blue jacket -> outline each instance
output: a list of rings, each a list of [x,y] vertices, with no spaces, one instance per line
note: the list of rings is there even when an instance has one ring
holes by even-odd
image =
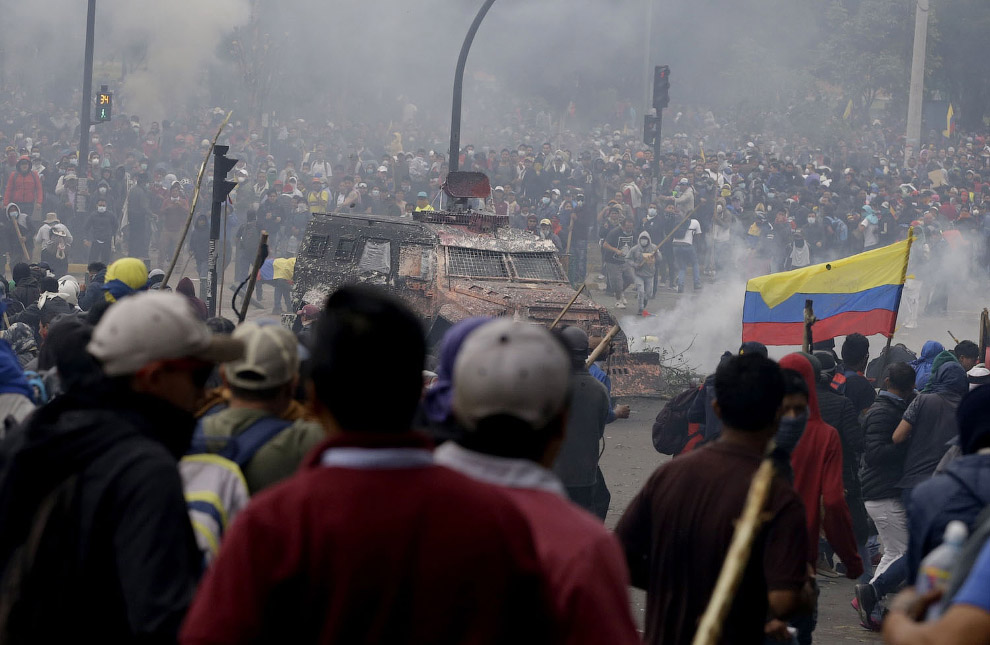
[[[610,378],[607,374],[597,363],[593,363],[589,368],[589,373],[603,384],[609,394],[609,407],[608,416],[606,420],[606,424],[609,424],[615,421],[617,417],[614,412],[614,407],[611,401],[611,385]]]
[[[962,457],[950,463],[944,472],[918,485],[913,490],[908,508],[909,532],[909,543],[907,557],[909,584],[913,584],[922,559],[941,543],[946,526],[950,521],[957,520],[964,522],[972,533],[976,518],[983,509],[990,504],[990,454],[975,454]]]

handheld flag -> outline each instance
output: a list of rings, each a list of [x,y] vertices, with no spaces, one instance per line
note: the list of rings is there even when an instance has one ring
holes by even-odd
[[[852,114],[853,102],[851,98],[847,104],[842,116],[842,120],[848,120]]]
[[[954,111],[952,104],[950,103],[947,110],[946,119],[946,128],[943,132],[943,134],[946,138],[950,137],[953,133],[954,129],[954,125],[953,121]]]
[[[800,345],[803,341],[805,300],[812,300],[817,321],[814,327],[815,340],[820,341],[856,332],[866,335],[881,334],[890,337],[894,331],[913,235],[912,227],[906,240],[846,258],[790,271],[757,277],[748,281],[743,313],[743,342],[756,341],[768,345]]]

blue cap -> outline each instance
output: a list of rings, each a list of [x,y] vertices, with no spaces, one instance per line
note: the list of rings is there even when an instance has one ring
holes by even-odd
[[[426,192],[422,191],[420,191],[417,196],[419,198],[428,198],[428,194]]]

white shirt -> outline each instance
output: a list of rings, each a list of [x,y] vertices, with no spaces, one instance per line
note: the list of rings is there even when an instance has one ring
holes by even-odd
[[[877,224],[872,224],[868,219],[864,219],[860,224],[865,227],[864,232],[864,247],[869,248],[878,244],[877,232],[878,226]]]
[[[681,238],[675,238],[674,242],[682,243],[693,244],[693,237],[702,233],[701,227],[697,219],[692,218],[688,227]]]

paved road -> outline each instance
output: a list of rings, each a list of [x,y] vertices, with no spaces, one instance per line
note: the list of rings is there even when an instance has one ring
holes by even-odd
[[[602,459],[602,468],[613,497],[606,524],[613,527],[632,498],[655,468],[670,458],[654,452],[650,436],[653,420],[662,405],[661,401],[646,399],[633,399],[626,401],[631,407],[631,419],[618,421],[606,427],[606,447]],[[821,590],[819,606],[819,624],[815,634],[815,643],[881,642],[879,636],[861,629],[856,612],[849,605],[853,592],[853,582],[845,579],[828,579],[820,576],[818,580]],[[633,611],[638,623],[642,626],[645,606],[645,594],[636,590],[632,596]]]

